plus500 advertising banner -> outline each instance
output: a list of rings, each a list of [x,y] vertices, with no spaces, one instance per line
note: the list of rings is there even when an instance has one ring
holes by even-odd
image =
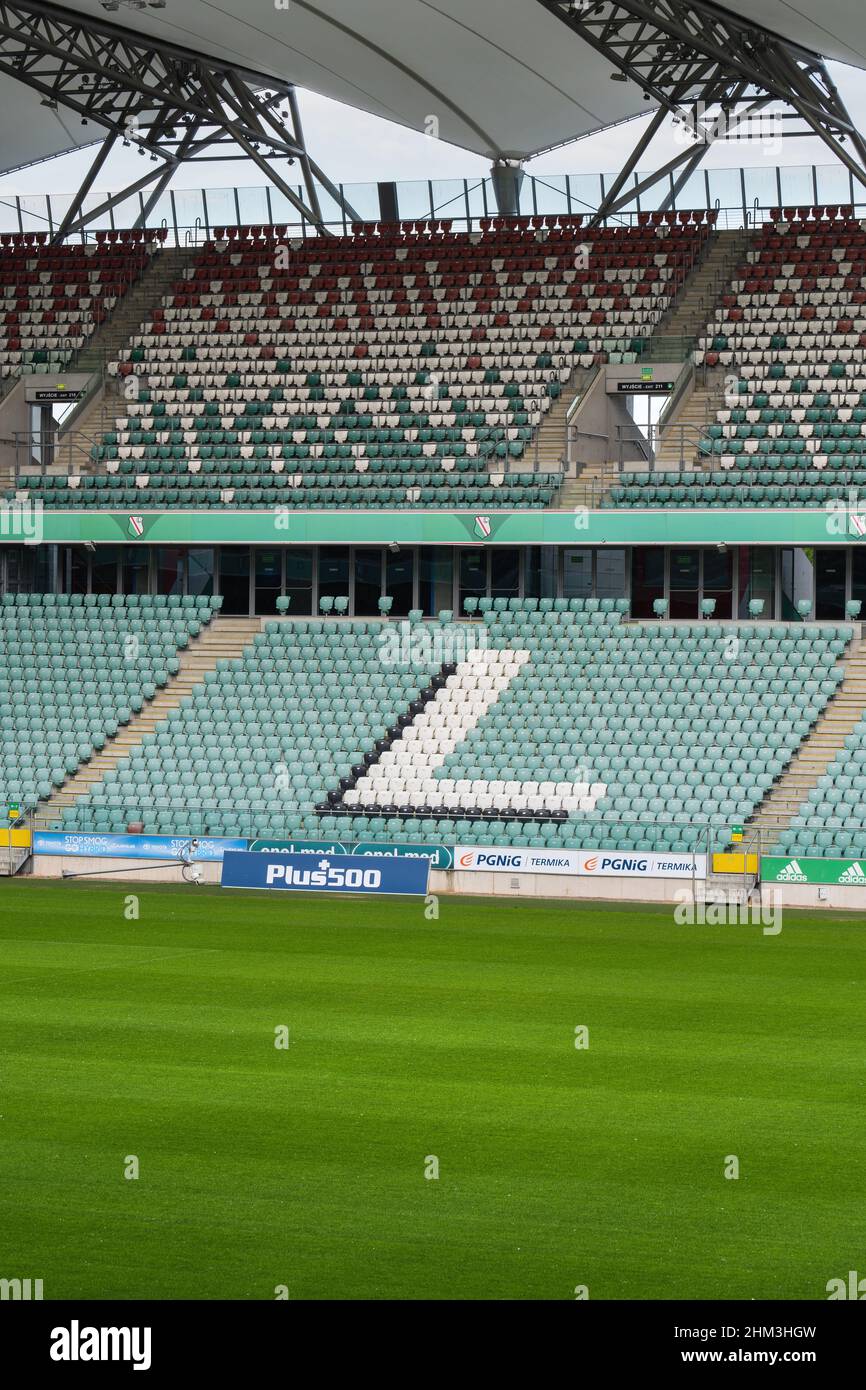
[[[489,847],[458,847],[454,850],[454,869],[458,872],[468,871],[549,874],[597,877],[685,878],[706,877],[706,855],[642,852],[595,851]]]
[[[383,894],[426,896],[430,865],[429,859],[377,857],[373,863],[370,857],[343,855],[317,857],[309,855],[247,851],[226,853],[223,857],[221,883],[223,887],[249,888],[307,892]]]

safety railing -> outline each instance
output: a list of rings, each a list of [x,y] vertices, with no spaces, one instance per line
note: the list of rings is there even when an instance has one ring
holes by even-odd
[[[14,876],[24,867],[31,855],[32,843],[33,810],[29,808],[22,810],[20,815],[9,817],[3,822],[3,830],[6,843],[0,846],[0,876]],[[15,801],[15,798],[5,798],[5,805]],[[19,797],[17,804],[22,805]],[[24,840],[23,844],[15,842]]]
[[[303,839],[305,815],[296,805],[279,812],[245,802],[241,789],[233,795],[228,789],[224,798],[206,800],[194,807],[168,806],[156,813],[144,798],[137,800],[106,792],[102,806],[75,802],[76,815],[63,817],[75,799],[48,808],[42,802],[29,812],[34,832],[63,830],[70,834],[165,834],[183,836]],[[680,813],[622,816],[609,812],[591,823],[563,821],[562,816],[531,817],[515,812],[485,818],[483,825],[506,843],[509,829],[515,833],[541,831],[548,825],[571,823],[574,832],[567,843],[557,840],[558,848],[607,849],[632,838],[635,849],[669,851],[674,855],[708,855],[707,868],[712,869],[711,855],[722,852],[741,852],[743,847],[731,841],[732,824],[720,817],[699,819]],[[459,826],[481,825],[478,814],[449,809],[446,813],[412,809],[407,818],[438,823],[445,819],[456,824],[455,838],[459,838]],[[772,848],[785,825],[762,825],[761,842]],[[756,827],[747,827],[749,854],[754,854]],[[394,838],[380,829],[364,833],[383,841]],[[340,830],[332,828],[327,833],[340,840]],[[309,838],[321,839],[322,831],[318,830]],[[329,810],[314,813],[328,818]]]
[[[790,206],[853,205],[857,217],[866,214],[866,193],[850,172],[837,164],[699,170],[677,191],[674,172],[608,220],[611,225],[634,225],[668,199],[673,210],[713,211],[720,229],[738,229],[765,221],[772,208]],[[284,225],[296,236],[317,235],[317,231],[276,188],[265,186],[169,190],[159,200],[147,218],[148,226],[165,226],[170,243],[192,246],[210,238],[217,226]],[[397,181],[393,186],[400,219],[449,219],[457,230],[476,229],[481,220],[498,214],[492,179],[473,177],[438,180]],[[577,174],[525,174],[519,192],[519,213],[526,216],[594,215],[619,174],[613,172]],[[0,232],[56,231],[66,211],[69,197],[53,194],[11,196],[0,197]],[[340,184],[340,195],[366,220],[376,221],[380,215],[378,184]],[[105,225],[112,230],[131,227],[143,215],[146,193],[141,191],[110,211]],[[335,201],[323,194],[322,203],[327,228],[339,234],[351,234],[351,223]],[[649,172],[637,170],[632,177],[635,189]],[[106,193],[93,192],[93,205],[105,201]],[[94,235],[89,229],[74,236],[82,241]],[[299,183],[295,189],[302,199],[305,191]]]

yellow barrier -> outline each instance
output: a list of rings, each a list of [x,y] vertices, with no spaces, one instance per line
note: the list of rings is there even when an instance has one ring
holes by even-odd
[[[758,857],[755,853],[747,855],[727,852],[725,853],[714,853],[712,858],[713,873],[728,874],[758,873]],[[744,871],[744,857],[747,861]]]
[[[31,842],[31,835],[29,829],[23,828],[10,830],[4,827],[0,829],[0,848],[8,848],[10,843],[10,832],[12,838],[11,842],[13,848],[30,848]]]

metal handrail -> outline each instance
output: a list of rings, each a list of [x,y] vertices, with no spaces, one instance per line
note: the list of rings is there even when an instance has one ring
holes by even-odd
[[[238,818],[243,828],[229,833],[256,838],[279,835],[280,831],[288,831],[290,837],[303,838],[302,831],[287,826],[287,821],[302,818],[298,809],[287,808],[282,825],[274,813],[257,811],[227,794],[225,799],[201,801],[193,810],[178,812],[178,820],[184,827],[180,832],[159,832],[149,829],[146,834],[169,833],[219,836],[221,832],[208,826],[208,820],[229,813]],[[612,817],[607,812],[603,823],[613,833],[631,828],[650,831],[662,826],[683,826],[683,840],[692,839],[692,850],[671,850],[672,855],[700,854],[704,848],[708,858],[717,846],[727,847],[730,842],[730,823],[722,818],[710,818],[698,822],[683,813],[670,812],[661,814]],[[62,805],[50,812],[42,802],[28,812],[34,832],[50,830],[62,817]],[[141,821],[142,802],[130,799],[117,808],[111,808],[117,821],[123,820],[127,825]],[[449,810],[448,819],[477,823],[478,816],[455,809]],[[124,832],[77,828],[69,834],[119,834]],[[431,814],[413,810],[413,819],[442,819]],[[601,846],[605,838],[595,826],[590,837]],[[499,817],[513,823],[521,820],[519,816]],[[780,823],[768,828],[780,831],[787,827]],[[592,848],[584,844],[576,844],[574,848]],[[523,820],[532,821],[539,818],[527,816]]]

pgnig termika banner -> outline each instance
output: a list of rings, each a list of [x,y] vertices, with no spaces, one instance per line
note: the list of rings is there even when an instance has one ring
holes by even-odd
[[[223,887],[309,892],[369,894],[426,895],[430,868],[430,859],[391,858],[344,855],[315,857],[308,854],[293,854],[244,851],[230,851],[223,855],[221,883]]]

